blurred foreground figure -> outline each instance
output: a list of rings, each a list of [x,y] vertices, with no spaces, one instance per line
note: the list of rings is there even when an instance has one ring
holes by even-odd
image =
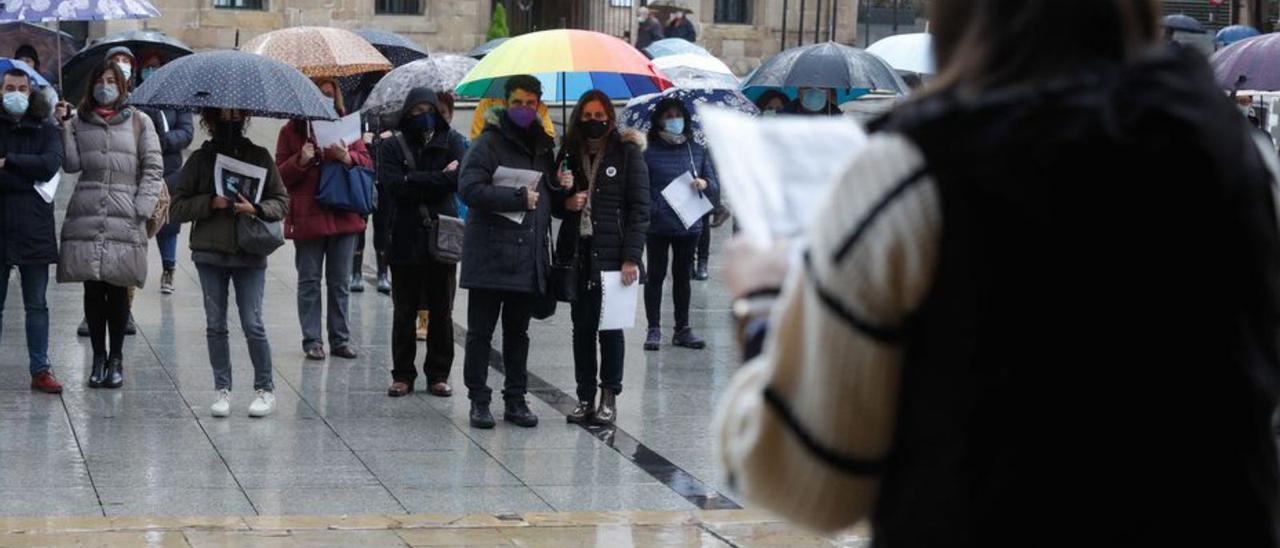
[[[830,531],[870,518],[876,547],[999,546],[1277,546],[1277,459],[1270,418],[1277,400],[1280,246],[1271,164],[1200,56],[1161,47],[1156,4],[1143,0],[935,1],[935,46],[943,72],[918,97],[875,124],[868,148],[833,187],[791,267],[784,248],[760,251],[735,243],[728,268],[751,359],[723,396],[716,423],[723,464],[743,497],[809,527]],[[781,286],[776,305],[759,299]]]

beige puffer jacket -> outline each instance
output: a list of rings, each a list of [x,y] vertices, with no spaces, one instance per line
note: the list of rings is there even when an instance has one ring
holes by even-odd
[[[99,281],[126,287],[143,287],[147,273],[147,238],[145,227],[157,204],[163,179],[163,159],[158,137],[150,118],[129,107],[105,121],[96,113],[65,123],[64,136],[65,155],[63,168],[66,173],[81,173],[70,200],[61,232],[61,248],[57,279],[60,283]],[[132,116],[138,116],[143,134],[141,139],[135,137]],[[143,151],[137,150],[140,141]]]

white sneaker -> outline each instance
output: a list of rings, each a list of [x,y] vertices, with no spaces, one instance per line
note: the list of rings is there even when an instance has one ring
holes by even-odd
[[[229,390],[223,389],[218,391],[215,401],[211,406],[211,413],[213,417],[222,418],[228,417],[230,414],[230,401],[231,395]]]
[[[274,411],[275,403],[275,398],[273,392],[264,390],[258,390],[256,397],[249,407],[249,416],[257,418],[265,417]]]

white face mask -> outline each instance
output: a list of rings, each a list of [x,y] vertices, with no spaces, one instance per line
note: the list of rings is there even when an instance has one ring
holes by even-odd
[[[1236,105],[1243,116],[1247,117],[1251,115],[1252,107],[1247,105]]]

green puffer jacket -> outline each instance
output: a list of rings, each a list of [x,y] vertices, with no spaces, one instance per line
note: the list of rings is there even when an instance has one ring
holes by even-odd
[[[214,167],[217,154],[222,154],[267,169],[267,181],[257,208],[259,218],[268,221],[279,221],[287,214],[288,196],[275,165],[272,155],[264,148],[254,145],[251,141],[242,138],[232,145],[208,141],[189,157],[179,174],[170,210],[170,219],[176,222],[194,222],[190,238],[190,248],[194,251],[210,251],[233,255],[244,254],[238,249],[234,209],[212,210],[212,199],[215,195],[214,184]]]

